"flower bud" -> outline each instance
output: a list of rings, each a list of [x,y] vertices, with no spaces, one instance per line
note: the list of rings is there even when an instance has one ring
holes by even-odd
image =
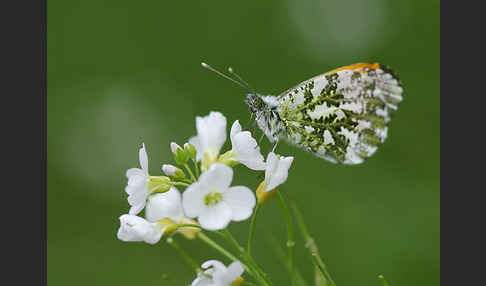
[[[171,141],[170,146],[172,153],[176,154],[174,153],[176,153],[178,149],[182,149],[177,143],[173,142],[172,143]]]
[[[173,154],[175,160],[177,164],[182,165],[186,164],[186,163],[189,159],[190,158],[188,153],[177,144],[174,142],[173,141],[170,145],[171,150]]]
[[[256,195],[258,202],[259,205],[263,204],[264,202],[269,201],[273,198],[277,190],[278,189],[274,189],[270,191],[266,191],[266,186],[265,182],[262,182],[259,186],[256,191]]]
[[[197,151],[195,147],[190,143],[185,143],[184,145],[184,149],[186,152],[190,157],[190,158],[195,159],[196,157]]]
[[[165,176],[149,176],[149,180],[147,184],[147,189],[149,193],[163,193],[168,192],[171,186],[171,181],[169,177]]]
[[[218,157],[217,162],[222,163],[230,167],[233,167],[240,163],[236,160],[236,155],[234,151],[232,150],[230,150]]]
[[[180,169],[172,165],[168,164],[164,164],[163,166],[162,164],[162,171],[167,175],[174,178],[175,179],[184,179],[186,176],[184,172]]]

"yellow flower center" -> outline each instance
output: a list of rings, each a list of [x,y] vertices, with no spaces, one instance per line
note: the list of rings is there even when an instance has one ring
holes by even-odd
[[[204,202],[206,206],[212,206],[217,204],[221,201],[223,197],[221,193],[216,191],[212,191],[208,193],[207,193],[205,197],[204,198]]]

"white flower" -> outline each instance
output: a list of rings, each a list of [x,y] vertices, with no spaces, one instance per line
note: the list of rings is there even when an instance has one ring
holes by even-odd
[[[185,216],[182,207],[181,199],[181,195],[179,191],[175,187],[171,187],[170,190],[164,193],[159,193],[151,195],[148,199],[145,211],[146,217],[149,221],[154,222],[160,220],[164,218],[169,218],[178,224]]]
[[[267,157],[264,184],[265,182],[265,191],[270,191],[274,189],[278,186],[286,181],[288,176],[288,171],[294,158],[292,157],[282,157],[272,152],[270,152]]]
[[[215,163],[205,172],[200,177],[198,181],[189,186],[183,194],[183,206],[185,214],[191,218],[197,217],[200,225],[204,228],[210,230],[217,230],[225,228],[231,220],[236,221],[246,220],[251,214],[256,201],[252,191],[246,187],[242,186],[238,186],[230,187],[233,175],[233,170],[229,167],[220,163]]]
[[[144,143],[139,151],[139,162],[142,169],[136,168],[132,168],[126,171],[126,175],[128,179],[128,183],[125,189],[126,192],[129,196],[128,201],[131,206],[129,213],[131,215],[135,215],[139,213],[144,207],[149,193],[147,189],[147,185],[149,180],[148,167],[148,159]]]
[[[217,157],[221,148],[226,140],[226,118],[219,112],[210,112],[209,116],[201,117],[196,117],[197,136],[191,138],[189,141],[197,150],[197,160],[201,160],[204,156],[208,156],[208,158],[213,159]]]
[[[161,221],[153,223],[146,220],[140,217],[133,215],[123,214],[125,215],[120,216],[120,227],[117,234],[118,239],[128,242],[134,242],[143,241],[150,244],[154,244],[158,242],[162,236],[166,229],[170,224],[165,223]]]
[[[229,286],[237,284],[236,282],[241,282],[242,280],[241,276],[244,271],[242,264],[238,261],[232,263],[227,267],[219,261],[215,260],[210,260],[202,263],[202,268],[205,269],[204,273],[199,273],[197,278],[192,282],[191,286]],[[208,276],[212,278],[206,277]]]
[[[151,222],[159,222],[169,218],[174,224],[198,224],[194,221],[186,217],[183,211],[181,195],[179,190],[172,186],[170,190],[164,193],[159,193],[151,195],[148,199],[145,211],[147,220]],[[196,234],[199,230],[199,228],[193,227],[183,227],[177,230],[188,239],[194,239]]]
[[[230,136],[232,147],[233,160],[237,161],[243,164],[249,168],[255,170],[264,170],[265,168],[264,158],[260,152],[260,149],[255,139],[251,135],[250,131],[242,131],[242,128],[237,119],[233,124],[231,129]]]

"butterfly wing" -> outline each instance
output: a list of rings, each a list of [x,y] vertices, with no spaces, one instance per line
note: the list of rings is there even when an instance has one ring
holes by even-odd
[[[402,99],[403,88],[396,74],[387,67],[378,63],[371,64],[365,63],[352,64],[309,79],[277,96],[278,102],[278,112],[285,125],[284,139],[322,158],[335,163],[358,164],[374,154],[387,137],[388,124]]]

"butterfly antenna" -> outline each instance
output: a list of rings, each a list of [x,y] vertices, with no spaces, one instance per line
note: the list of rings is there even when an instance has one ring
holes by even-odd
[[[233,67],[228,67],[228,72],[234,76],[241,82],[246,85],[248,89],[253,90],[253,88],[251,88],[251,86],[236,73],[234,71],[232,68]]]
[[[207,64],[203,62],[202,61],[201,66],[209,70],[214,72],[219,75],[231,81],[248,90],[249,90],[248,86],[244,84],[241,82],[237,81],[234,79],[213,68]]]

